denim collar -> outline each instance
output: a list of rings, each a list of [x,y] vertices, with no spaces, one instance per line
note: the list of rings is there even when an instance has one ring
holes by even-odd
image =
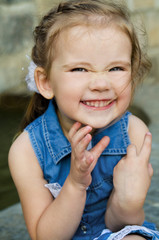
[[[47,147],[50,154],[55,164],[57,164],[66,156],[71,153],[71,145],[67,138],[64,135],[59,122],[56,112],[56,104],[54,100],[50,102],[48,108],[44,114],[42,118],[42,123],[44,136]],[[110,138],[110,142],[107,148],[103,151],[102,155],[125,155],[127,150],[128,145],[130,144],[130,140],[128,134],[128,118],[127,116],[131,113],[127,112],[120,118],[120,120],[115,123],[111,126],[98,132],[93,136],[92,141],[92,146],[95,146],[100,139],[104,136],[109,136]]]

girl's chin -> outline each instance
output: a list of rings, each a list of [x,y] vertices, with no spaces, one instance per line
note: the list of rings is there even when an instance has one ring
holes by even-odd
[[[110,120],[106,119],[108,120],[104,122],[103,120],[102,122],[102,119],[97,120],[99,121],[89,121],[84,123],[83,126],[87,126],[86,125],[90,126],[95,130],[101,129],[103,128],[107,128],[115,123],[120,117],[117,117],[113,116],[115,117],[108,119]]]
[[[92,128],[94,131],[99,129],[106,128],[107,128],[108,125],[109,127],[109,123],[100,124],[102,123],[99,124],[91,123],[86,123],[82,125],[84,126],[88,125],[88,126],[92,127]]]

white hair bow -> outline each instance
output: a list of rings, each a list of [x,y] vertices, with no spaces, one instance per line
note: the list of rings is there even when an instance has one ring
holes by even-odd
[[[32,61],[31,61],[28,67],[28,73],[26,77],[25,76],[25,80],[27,84],[28,89],[31,91],[39,93],[39,92],[36,85],[34,77],[34,73],[36,68],[37,68],[37,65]]]

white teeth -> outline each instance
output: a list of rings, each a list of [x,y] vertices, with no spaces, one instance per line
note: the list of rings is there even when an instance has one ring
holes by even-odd
[[[95,102],[95,107],[99,107],[99,102],[97,102],[99,101]]]
[[[111,101],[85,101],[84,104],[88,105],[86,106],[97,107],[104,107],[108,105],[108,103],[109,105]]]
[[[91,106],[91,102],[85,102],[86,105]]]
[[[94,102],[90,102],[90,106],[95,106],[95,103]]]
[[[104,106],[104,102],[102,101],[99,102],[99,107],[103,107]]]

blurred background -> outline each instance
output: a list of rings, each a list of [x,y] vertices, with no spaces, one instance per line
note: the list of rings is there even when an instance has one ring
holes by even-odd
[[[22,239],[22,234],[20,237],[4,229],[4,224],[9,226],[10,209],[15,216],[17,212],[21,218],[21,210],[18,204],[19,200],[18,196],[9,172],[7,158],[9,148],[17,131],[28,102],[30,98],[30,94],[27,89],[24,80],[29,62],[28,56],[30,56],[33,43],[32,38],[32,33],[35,26],[38,22],[42,15],[56,3],[61,2],[58,0],[0,0],[0,235],[0,239]],[[154,169],[154,175],[150,189],[145,204],[146,218],[150,221],[154,221],[159,228],[159,190],[158,186],[159,182],[159,99],[159,0],[125,0],[125,1],[132,12],[132,16],[136,19],[137,26],[142,21],[145,25],[148,36],[148,53],[151,59],[153,66],[151,72],[142,85],[137,90],[135,95],[133,104],[131,107],[131,111],[141,118],[148,124],[153,137],[151,161]],[[23,231],[26,238],[27,238],[24,226]],[[8,217],[5,223],[6,214]],[[9,205],[13,207],[8,209]],[[18,224],[15,218],[15,224]],[[5,236],[7,231],[9,235]],[[120,2],[124,0],[117,0]]]

